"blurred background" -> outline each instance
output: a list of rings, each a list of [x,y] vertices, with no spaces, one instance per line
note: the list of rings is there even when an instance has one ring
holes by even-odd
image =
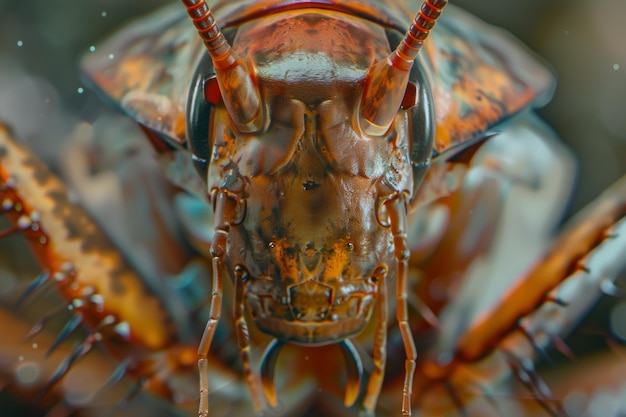
[[[553,68],[558,80],[558,86],[553,100],[538,112],[555,130],[577,157],[579,165],[578,175],[568,214],[573,214],[626,172],[626,27],[626,0],[597,0],[593,2],[578,0],[458,0],[453,2],[495,25],[503,27],[521,39]],[[80,78],[77,63],[82,55],[89,52],[90,47],[130,19],[147,13],[161,5],[178,0],[94,0],[88,1],[68,0],[19,2],[11,0],[0,0],[0,120],[10,123],[17,135],[54,166],[60,144],[71,134],[82,120],[93,121],[102,113],[102,101],[85,88]],[[592,326],[608,328],[609,313],[616,302],[604,300],[595,311],[601,323]],[[0,276],[0,295],[2,291],[2,280]]]

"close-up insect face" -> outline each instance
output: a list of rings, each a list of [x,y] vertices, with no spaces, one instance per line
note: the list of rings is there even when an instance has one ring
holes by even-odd
[[[626,414],[623,346],[626,335],[623,272],[626,265],[626,124],[626,87],[621,0],[546,2],[539,0],[402,0],[193,0],[58,2],[53,11],[41,0],[22,3],[0,1],[0,381],[0,414],[10,417],[69,416],[193,416],[270,415],[282,417],[339,416],[589,416],[618,417]]]
[[[258,97],[259,108],[249,113],[260,120],[252,133],[235,126],[226,106],[215,106],[211,119],[208,189],[216,193],[225,186],[238,201],[240,212],[231,229],[227,263],[230,270],[241,267],[249,274],[246,285],[247,303],[253,318],[263,331],[286,341],[314,344],[336,342],[359,332],[369,319],[378,290],[375,282],[394,262],[392,237],[384,205],[397,192],[411,193],[413,188],[408,137],[409,121],[406,110],[396,116],[393,126],[381,135],[371,136],[360,128],[361,101],[371,63],[385,59],[391,52],[385,31],[372,23],[322,10],[281,12],[244,25],[238,30],[232,46],[235,55],[247,57],[247,66],[253,68],[257,92],[247,92]],[[420,142],[429,142],[431,138],[419,137]],[[207,141],[200,135],[197,142]]]

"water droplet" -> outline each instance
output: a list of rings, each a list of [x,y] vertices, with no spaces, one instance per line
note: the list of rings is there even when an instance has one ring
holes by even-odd
[[[613,65],[613,70],[617,71],[618,70],[620,69],[620,65],[616,63],[614,64]]]
[[[82,94],[84,93],[84,89],[81,87],[80,86],[77,90],[78,94]]]
[[[103,18],[107,17],[107,13],[106,11],[102,11],[101,14],[101,15]]]
[[[94,45],[91,45],[89,49],[90,52],[95,52],[96,48]]]
[[[108,58],[111,60],[113,60],[115,58],[114,54],[110,53],[112,54],[109,54]]]
[[[22,47],[24,44],[22,40],[18,40],[17,42],[17,46],[20,47]]]
[[[32,344],[32,348],[35,349],[39,348],[38,347],[38,345],[36,342]]]
[[[17,381],[22,385],[30,385],[36,382],[39,378],[40,374],[40,370],[38,366],[34,363],[29,362],[25,363],[19,364],[15,370],[15,376]]]
[[[616,411],[619,405],[618,400],[609,389],[601,388],[594,393],[594,397],[590,400],[587,412],[585,415],[591,417],[596,417],[613,416],[617,415]]]
[[[585,393],[577,391],[573,391],[567,395],[563,401],[563,406],[568,416],[577,417],[584,415],[587,407],[587,397]]]

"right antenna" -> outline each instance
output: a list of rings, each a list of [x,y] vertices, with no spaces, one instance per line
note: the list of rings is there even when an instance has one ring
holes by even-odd
[[[368,76],[366,87],[362,98],[360,112],[360,125],[365,133],[375,136],[380,136],[387,132],[393,121],[401,105],[409,79],[409,74],[414,61],[435,24],[449,0],[425,0],[416,16],[413,23],[396,49],[383,61],[373,65]]]

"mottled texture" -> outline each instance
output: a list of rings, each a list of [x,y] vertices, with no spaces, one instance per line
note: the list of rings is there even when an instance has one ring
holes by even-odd
[[[6,155],[0,159],[0,183],[6,183],[9,177],[15,182],[17,188],[5,191],[12,194],[11,199],[23,207],[19,213],[8,212],[15,222],[22,215],[36,216],[41,224],[34,239],[30,240],[32,249],[51,274],[60,273],[67,279],[58,283],[60,291],[69,304],[76,299],[92,303],[91,295],[100,295],[104,301],[99,309],[94,305],[80,310],[87,326],[95,329],[108,314],[116,318],[114,323],[127,322],[130,328],[130,340],[142,347],[150,350],[161,349],[170,343],[172,335],[168,316],[159,300],[151,294],[147,287],[112,244],[105,234],[89,217],[84,208],[71,199],[68,191],[44,164],[14,141],[0,125],[0,145],[6,149]],[[0,189],[0,201],[5,197]]]
[[[425,68],[435,100],[435,114],[437,125],[435,148],[439,152],[480,135],[503,120],[536,103],[542,105],[551,94],[553,87],[552,76],[516,39],[449,5],[425,47],[425,54],[416,61]],[[184,143],[184,117],[187,89],[195,66],[204,51],[192,27],[185,21],[184,9],[170,7],[121,32],[100,47],[96,53],[88,56],[84,63],[84,70],[106,94],[119,103],[124,110],[146,125]],[[406,30],[419,6],[418,2],[380,4],[361,1],[338,1],[322,10],[322,15],[334,10],[346,12],[402,33]],[[219,4],[214,7],[214,14],[224,30],[257,17],[297,9],[308,2],[258,2],[242,1]],[[323,54],[313,62],[306,63],[307,56],[294,56],[282,63],[272,61],[271,53],[254,59],[259,68],[271,60],[273,65],[267,68],[272,71],[296,71],[291,77],[297,77],[296,60],[312,77],[319,67],[328,79],[332,79],[332,68],[323,69],[325,60],[336,66],[334,60],[342,57],[324,58]],[[279,45],[284,31],[277,29],[246,41]],[[354,48],[346,52],[356,65],[364,57],[354,53],[362,49],[360,38],[349,43]],[[299,38],[287,37],[285,41],[294,42]],[[319,33],[325,33],[319,28],[312,28]],[[116,57],[112,60],[108,57],[112,52]],[[333,43],[333,38],[329,37],[326,42]]]

